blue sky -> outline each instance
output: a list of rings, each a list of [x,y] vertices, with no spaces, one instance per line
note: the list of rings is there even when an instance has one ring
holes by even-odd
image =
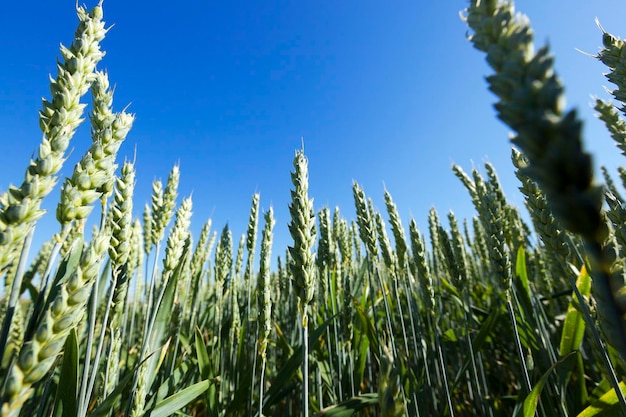
[[[522,204],[510,162],[509,130],[496,119],[492,106],[496,99],[487,89],[484,77],[491,74],[482,55],[466,39],[467,28],[458,16],[466,1],[255,1],[104,1],[104,20],[112,27],[102,45],[107,54],[98,68],[107,70],[115,89],[115,110],[129,106],[137,120],[120,152],[120,162],[137,154],[136,215],[140,215],[156,177],[165,180],[173,164],[181,163],[181,197],[193,193],[194,207],[193,228],[196,232],[210,216],[217,231],[228,222],[236,239],[245,232],[252,194],[259,191],[263,210],[273,205],[277,219],[274,255],[282,255],[289,241],[287,229],[291,163],[303,137],[309,162],[310,192],[316,209],[339,206],[344,216],[353,219],[352,180],[359,182],[380,210],[384,210],[383,191],[385,186],[395,199],[405,224],[412,215],[425,232],[428,209],[435,206],[443,217],[451,209],[461,218],[474,215],[467,194],[449,168],[454,162],[469,170],[490,160],[498,171],[508,197],[516,204]],[[54,74],[59,42],[69,45],[76,26],[74,0],[5,2],[0,7],[0,136],[0,190],[21,182],[28,161],[41,139],[37,118],[42,96],[49,97],[48,74]],[[575,48],[594,54],[601,43],[601,33],[594,23],[595,16],[612,34],[625,36],[626,3],[621,1],[545,0],[519,0],[516,7],[531,17],[538,45],[548,41],[556,58],[556,69],[566,85],[568,107],[577,107],[585,123],[586,148],[594,152],[596,165],[605,164],[613,171],[623,161],[590,106],[592,94],[608,99],[603,65]],[[90,145],[87,124],[77,134],[63,175],[71,174],[72,167]],[[54,209],[59,193],[56,189],[45,204],[51,213],[39,225],[39,239],[47,239],[55,230]]]

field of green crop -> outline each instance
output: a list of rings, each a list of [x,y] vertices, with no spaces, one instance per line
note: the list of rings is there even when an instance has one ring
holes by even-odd
[[[71,47],[62,47],[57,74],[39,115],[44,138],[25,172],[24,182],[0,195],[0,277],[4,278],[0,307],[0,416],[110,417],[117,416],[384,416],[626,416],[626,291],[624,284],[626,249],[626,202],[605,168],[602,184],[593,178],[592,157],[585,152],[578,115],[562,108],[563,91],[547,48],[534,49],[530,22],[513,12],[513,4],[495,0],[472,0],[465,13],[470,45],[485,55],[492,70],[487,82],[497,98],[497,115],[514,132],[512,162],[532,225],[527,223],[505,197],[492,164],[471,172],[453,166],[477,210],[472,219],[443,218],[433,208],[428,215],[428,231],[420,231],[413,219],[406,230],[391,195],[385,191],[385,209],[377,209],[358,183],[353,184],[354,208],[316,210],[309,195],[307,159],[303,151],[294,152],[289,230],[294,242],[287,248],[272,248],[273,208],[262,209],[258,193],[252,196],[248,228],[238,239],[228,227],[215,231],[209,220],[198,237],[189,233],[192,199],[178,199],[179,169],[175,165],[165,183],[156,180],[141,219],[133,216],[141,202],[133,201],[135,171],[132,163],[116,164],[116,153],[134,123],[131,114],[112,112],[113,94],[106,74],[95,69],[103,56],[99,46],[106,34],[101,3],[90,11],[78,7],[79,24]],[[617,87],[611,92],[619,105],[598,100],[594,106],[621,151],[626,155],[626,92],[626,49],[622,40],[604,32],[598,58],[607,68],[607,78]],[[88,116],[93,140],[71,176],[63,180],[57,209],[58,233],[40,248],[32,247],[34,226],[44,213],[40,204],[55,188],[72,136],[84,117],[84,96],[90,93],[93,106]],[[103,214],[92,231],[84,228],[95,204]],[[619,181],[626,186],[626,169],[619,169]],[[270,269],[272,257],[278,258],[277,268]]]

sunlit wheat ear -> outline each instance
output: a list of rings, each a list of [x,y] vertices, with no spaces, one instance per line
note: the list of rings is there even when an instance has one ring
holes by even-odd
[[[491,266],[494,273],[502,279],[503,285],[508,288],[511,274],[510,252],[511,252],[510,244],[521,241],[521,232],[511,230],[518,226],[514,223],[507,223],[507,221],[516,219],[513,215],[507,216],[510,209],[501,189],[493,168],[490,164],[486,164],[489,179],[487,183],[482,175],[474,168],[471,177],[458,166],[452,167],[456,175],[462,181],[470,193],[480,221],[480,228],[485,234],[483,253],[492,260]],[[517,233],[517,237],[513,238],[513,233]]]
[[[64,229],[73,219],[79,221],[87,218],[93,208],[93,202],[99,199],[101,195],[96,189],[98,187],[97,183],[102,183],[104,178],[104,172],[96,172],[95,164],[92,155],[89,151],[76,166],[72,177],[66,179],[61,191],[61,198],[56,211],[57,219]]]
[[[618,191],[617,187],[613,179],[606,166],[601,166],[600,168],[604,179],[606,191],[613,195],[616,200],[622,203],[626,201],[623,198],[620,191]]]
[[[474,232],[474,250],[479,257],[484,260],[489,259],[489,251],[487,241],[487,237],[486,232],[477,215],[472,218],[472,225]],[[487,267],[490,265],[484,265]]]
[[[93,105],[93,110],[90,117],[92,128],[92,144],[89,150],[75,167],[72,176],[66,180],[61,191],[61,198],[56,212],[57,218],[62,226],[74,220],[81,221],[87,218],[93,208],[93,203],[99,198],[104,203],[112,191],[116,166],[115,161],[118,150],[131,128],[135,117],[124,112],[115,114],[112,111],[113,95],[110,89],[107,74],[97,71],[92,85]]]
[[[340,245],[341,235],[343,231],[339,229],[343,219],[342,219],[338,205],[337,207],[336,205],[333,211],[332,222],[332,240],[334,243],[334,259],[336,264],[338,264],[337,267],[339,267],[341,252]]]
[[[134,121],[134,116],[123,111],[118,113],[111,114],[103,108],[105,104],[109,110],[111,106],[107,101],[112,100],[112,93],[109,89],[109,83],[107,74],[102,72],[96,72],[96,79],[92,88],[95,102],[95,97],[102,96],[102,113],[97,115],[96,104],[94,101],[94,110],[91,116],[92,128],[92,134],[95,144],[93,154],[96,161],[96,166],[105,173],[106,179],[98,189],[102,194],[102,198],[106,199],[111,195],[114,184],[114,173],[117,168],[115,162],[116,156],[120,147],[130,130]],[[110,122],[108,118],[112,118]]]
[[[308,309],[314,298],[317,285],[314,264],[313,246],[315,239],[315,216],[313,208],[313,200],[308,198],[308,162],[303,151],[297,151],[293,162],[294,170],[291,174],[292,183],[294,187],[291,191],[291,201],[289,208],[291,220],[288,227],[294,244],[287,248],[290,256],[289,267],[294,290],[298,300],[298,309],[302,318],[302,333],[303,353],[302,371],[303,375],[302,398],[303,417],[308,417],[309,402],[308,397]]]
[[[179,166],[175,164],[170,173],[164,190],[161,193],[159,189],[160,182],[156,182],[153,189],[152,212],[152,234],[153,244],[156,244],[162,240],[164,235],[165,229],[169,224],[175,207],[180,174]]]
[[[450,224],[450,233],[446,232],[442,226],[439,230],[446,260],[452,260],[452,263],[448,265],[448,269],[451,275],[452,281],[459,289],[463,289],[468,276],[467,261],[465,254],[465,245],[459,227],[453,212],[448,212],[448,220]]]
[[[230,340],[233,345],[237,345],[239,341],[239,331],[241,327],[241,320],[239,302],[239,295],[241,287],[241,271],[243,263],[243,255],[246,238],[246,235],[242,234],[239,243],[235,260],[233,275],[233,278],[230,283],[230,314],[232,319]]]
[[[291,201],[289,208],[291,218],[289,229],[294,245],[288,248],[292,260],[289,266],[292,276],[295,291],[298,298],[299,311],[304,313],[304,308],[313,300],[315,287],[313,247],[316,233],[315,226],[315,216],[313,210],[313,200],[308,198],[308,162],[302,151],[297,151],[293,163],[295,171],[291,173],[291,178],[294,188],[291,192]]]
[[[128,264],[128,269],[132,275],[135,271],[139,274],[141,274],[141,267],[144,261],[144,255],[143,248],[144,244],[143,239],[143,231],[141,221],[138,219],[134,219],[132,224],[131,231],[131,246],[129,259]]]
[[[342,302],[340,319],[341,327],[345,336],[346,343],[350,343],[353,334],[352,319],[352,277],[350,270],[353,260],[353,255],[352,244],[347,220],[340,217],[338,208],[336,208],[334,214],[333,229],[333,233],[337,248],[337,256],[341,256],[341,261],[337,263],[340,267],[340,272],[338,281],[340,281],[341,291]]]
[[[247,231],[246,236],[246,247],[248,254],[248,262],[246,268],[246,279],[249,279],[248,275],[250,275],[252,266],[254,259],[254,254],[256,246],[259,212],[260,194],[255,193],[252,198],[252,202],[250,211]]]
[[[621,151],[622,155],[626,156],[626,123],[617,111],[616,107],[610,102],[599,99],[595,99],[594,109],[598,112],[597,117],[604,122],[605,125],[616,145]]]
[[[335,238],[341,258],[342,267],[345,269],[352,264],[353,255],[352,244],[350,236],[349,228],[348,223],[346,219],[341,218],[334,224],[333,230],[335,234]]]
[[[370,212],[363,189],[355,182],[353,182],[353,193],[355,204],[359,234],[365,246],[369,256],[375,259],[378,255],[378,251],[376,241],[376,234],[375,230],[376,228],[373,217],[373,213]]]
[[[423,295],[423,300],[427,310],[431,310],[435,303],[433,283],[429,265],[428,266],[427,255],[423,238],[414,219],[411,219],[409,226],[410,238],[413,257],[413,270],[421,287],[421,290]]]
[[[377,211],[374,216],[374,222],[376,226],[377,234],[380,248],[384,263],[387,267],[392,275],[395,275],[396,271],[396,257],[391,247],[391,244],[386,232],[386,226],[383,219],[381,214]]]
[[[258,328],[258,340],[259,352],[262,360],[259,390],[260,415],[263,415],[263,395],[265,383],[264,379],[267,354],[266,355],[268,341],[272,326],[272,293],[274,289],[271,285],[271,273],[270,268],[271,260],[272,232],[275,222],[273,215],[273,210],[271,206],[264,216],[265,224],[262,234],[262,238],[260,258],[260,266],[257,285],[258,299],[258,315],[259,319]]]
[[[153,244],[153,236],[152,232],[153,226],[152,209],[147,203],[144,208],[143,215],[143,250],[145,254],[149,254],[150,251]]]
[[[51,299],[37,324],[35,333],[31,339],[26,341],[20,351],[17,362],[11,369],[7,390],[11,407],[9,416],[18,416],[21,405],[32,395],[32,385],[41,380],[49,371],[55,362],[70,331],[82,320],[93,283],[100,272],[101,264],[108,248],[109,238],[107,230],[101,232],[97,232],[83,252],[76,270],[57,283],[50,293]],[[76,246],[82,244],[81,239],[75,241]]]
[[[329,267],[334,264],[333,258],[334,256],[334,244],[332,234],[332,227],[330,223],[330,211],[327,206],[325,207],[318,212],[319,230],[319,236],[316,263],[320,270],[327,266]]]
[[[622,104],[621,112],[626,114],[626,83],[626,46],[624,40],[620,39],[605,31],[597,20],[596,21],[602,32],[603,47],[596,57],[605,65],[609,68],[609,72],[605,74],[606,78],[611,82],[618,87],[610,93]]]
[[[272,323],[272,292],[270,266],[271,261],[272,233],[275,222],[273,215],[273,209],[271,208],[264,214],[265,225],[262,234],[261,258],[258,282],[258,293],[259,297],[258,301],[259,331],[259,343],[261,356],[265,358],[267,345]]]
[[[455,259],[459,266],[460,272],[460,279],[464,281],[470,276],[469,269],[465,241],[459,227],[456,217],[451,210],[448,214],[448,218],[450,226],[451,243]]]
[[[497,195],[488,189],[482,179],[476,171],[474,171],[474,178],[477,194],[482,201],[480,215],[483,226],[486,233],[489,256],[493,272],[499,277],[504,289],[509,288],[511,281],[511,267],[510,250],[507,244],[504,232],[503,210]]]
[[[199,239],[192,257],[191,263],[191,267],[192,275],[194,275],[201,272],[207,260],[208,254],[207,252],[209,247],[208,246],[212,224],[211,218],[204,223],[204,224],[201,230]]]
[[[163,204],[163,185],[161,180],[155,180],[152,184],[151,205],[148,211],[148,205],[144,211],[144,231],[150,231],[150,238],[145,240],[150,243],[150,249],[145,252],[149,253],[153,245],[158,245],[163,238],[164,232],[160,227],[157,218]],[[150,216],[150,220],[146,222],[145,216],[149,214]]]
[[[594,108],[598,113],[597,115],[604,123],[611,136],[615,142],[616,146],[621,150],[622,155],[626,156],[626,123],[617,111],[616,107],[612,103],[598,99],[596,99]],[[601,167],[607,188],[613,193],[613,195],[621,200],[621,196],[617,191],[605,167]],[[617,169],[623,186],[626,184],[626,172],[622,166]]]
[[[550,250],[547,252],[552,259],[550,260],[554,267],[559,269],[559,273],[569,273],[570,272],[567,268],[567,262],[571,262],[571,252],[566,234],[562,227],[557,222],[549,208],[544,195],[539,189],[535,182],[531,180],[528,176],[524,175],[522,170],[527,164],[526,158],[518,151],[513,148],[512,153],[513,164],[516,168],[515,173],[522,185],[519,189],[524,194],[526,206],[529,212],[536,232],[542,241]]]
[[[176,217],[174,225],[168,237],[165,251],[165,255],[163,263],[163,276],[165,282],[169,277],[169,275],[173,273],[181,261],[181,259],[189,231],[190,220],[192,213],[192,201],[190,197],[184,199],[180,206],[176,212]]]
[[[242,234],[240,237],[235,258],[233,275],[238,281],[241,277],[241,275],[243,264],[244,252],[244,248],[246,244],[246,234]]]
[[[115,285],[113,297],[113,309],[110,322],[118,327],[126,297],[128,286],[128,281],[133,270],[129,268],[129,260],[133,244],[132,235],[133,231],[132,218],[133,203],[132,202],[135,178],[135,172],[133,164],[127,162],[122,166],[121,177],[117,179],[114,194],[114,202],[110,210],[108,224],[111,230],[111,238],[108,252],[111,263],[111,269],[114,279]]]
[[[626,206],[616,198],[611,193],[607,193],[606,200],[609,206],[609,210],[607,212],[607,216],[611,222],[614,229],[614,234],[619,244],[620,258],[626,258]]]
[[[459,263],[456,261],[454,252],[452,248],[451,238],[441,224],[438,228],[438,235],[437,240],[440,247],[442,258],[445,268],[448,272],[451,281],[457,288],[461,288],[462,275]]]
[[[407,254],[408,250],[406,238],[404,230],[396,205],[393,200],[391,194],[385,189],[384,197],[387,210],[389,216],[389,220],[394,238],[395,244],[395,251],[400,268],[405,268],[405,265],[408,265],[407,260]]]
[[[222,231],[215,254],[215,278],[218,294],[220,294],[231,277],[232,263],[233,262],[232,255],[233,248],[232,237],[232,233],[227,224]]]
[[[343,269],[340,258],[339,239],[340,239],[339,234],[335,227],[340,227],[341,219],[339,208],[336,206],[333,212],[332,221],[329,225],[329,236],[328,238],[330,243],[329,252],[329,263],[333,272],[339,279],[336,280],[336,289],[335,291],[336,297],[342,297],[341,294],[344,294],[344,282],[341,278],[343,273]]]
[[[132,223],[132,212],[133,206],[132,202],[135,178],[135,172],[133,164],[127,162],[122,166],[121,177],[115,180],[114,201],[108,216],[108,225],[111,231],[111,236],[109,248],[109,256],[114,286],[112,300],[112,310],[108,322],[109,330],[111,334],[111,349],[106,370],[107,376],[104,390],[106,395],[111,393],[117,383],[117,378],[119,370],[119,361],[122,342],[122,316],[124,307],[127,302],[128,284],[137,265],[137,253],[142,252],[137,246],[136,227]]]
[[[88,90],[91,83],[94,79],[94,69],[104,54],[100,49],[100,43],[105,36],[102,8],[100,3],[88,13],[83,7],[77,7],[79,24],[70,48],[61,46],[62,59],[57,64],[58,76],[50,81],[51,100],[43,99],[43,107],[40,113],[40,126],[43,132],[43,139],[36,154],[26,171],[23,183],[20,187],[10,186],[9,191],[0,196],[0,273],[11,262],[29,230],[41,216],[43,212],[40,207],[43,198],[51,192],[58,180],[57,174],[65,161],[65,153],[77,127],[81,122],[85,105],[80,103],[80,99]]]
[[[581,235],[589,241],[602,242],[607,232],[601,217],[602,193],[601,187],[593,185],[592,159],[582,148],[582,124],[574,111],[564,112],[564,89],[553,69],[553,60],[546,46],[534,52],[532,29],[526,17],[515,13],[512,3],[505,2],[472,0],[467,10],[467,24],[473,32],[469,38],[476,48],[487,53],[487,61],[496,73],[487,78],[491,89],[501,100],[495,105],[499,118],[516,132],[512,140],[528,159],[529,165],[523,172],[537,182],[545,193],[552,211],[562,224],[570,230]]]
[[[352,247],[352,251],[354,256],[354,258],[357,263],[361,263],[363,257],[362,250],[362,244],[359,235],[359,229],[358,225],[356,221],[352,220],[349,225],[348,232],[349,230],[349,236]]]

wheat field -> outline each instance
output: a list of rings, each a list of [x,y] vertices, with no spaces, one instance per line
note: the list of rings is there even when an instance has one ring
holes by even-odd
[[[58,70],[39,114],[43,138],[18,186],[10,185],[0,197],[0,274],[2,278],[0,351],[1,415],[70,417],[271,416],[626,416],[626,292],[624,281],[626,250],[626,168],[613,174],[602,167],[602,178],[594,178],[593,157],[586,151],[577,111],[563,109],[564,88],[555,72],[548,47],[534,47],[531,23],[507,1],[473,0],[462,14],[469,29],[468,44],[485,57],[492,71],[487,78],[498,116],[512,131],[512,164],[526,207],[510,204],[490,163],[468,172],[456,164],[452,170],[465,187],[476,212],[467,220],[430,210],[427,231],[420,231],[414,218],[404,223],[390,193],[384,190],[385,207],[377,209],[358,182],[353,183],[354,208],[315,207],[308,189],[308,160],[303,150],[296,150],[289,170],[292,184],[289,227],[292,243],[286,248],[273,248],[274,210],[252,193],[247,231],[237,231],[205,222],[198,237],[191,234],[192,196],[179,196],[180,168],[174,165],[166,181],[154,180],[150,202],[134,201],[135,169],[132,162],[118,161],[117,152],[132,127],[135,115],[113,111],[113,93],[107,73],[98,70],[106,29],[102,2],[90,10],[77,6],[78,24],[72,45],[61,48]],[[596,58],[605,65],[615,103],[598,99],[594,108],[621,152],[626,156],[626,58],[623,40],[602,31],[602,48]],[[69,177],[59,178],[73,136],[81,122],[90,124],[92,143],[71,145],[85,152]],[[56,216],[59,230],[40,247],[33,246],[36,222],[43,216]],[[42,200],[58,198],[56,213],[44,213]]]

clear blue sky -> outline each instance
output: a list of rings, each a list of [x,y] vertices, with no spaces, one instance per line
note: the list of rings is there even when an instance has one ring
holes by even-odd
[[[193,231],[197,231],[207,218],[213,217],[215,231],[230,223],[236,241],[245,231],[252,193],[260,191],[263,210],[273,204],[277,219],[274,255],[282,255],[289,241],[287,229],[291,163],[303,137],[310,170],[310,191],[316,209],[339,206],[346,217],[354,218],[351,182],[357,180],[382,211],[384,185],[392,193],[405,224],[413,215],[424,232],[427,228],[426,217],[430,207],[435,206],[443,217],[451,209],[461,217],[474,215],[467,194],[449,168],[455,162],[468,170],[489,160],[496,166],[509,199],[522,205],[509,158],[508,129],[495,118],[492,106],[496,98],[487,90],[484,77],[491,74],[482,55],[466,39],[467,28],[458,16],[466,1],[240,1],[183,1],[105,0],[104,21],[113,26],[102,45],[107,54],[98,68],[107,70],[116,89],[115,109],[129,108],[137,116],[134,126],[121,150],[120,161],[137,153],[136,215],[140,215],[156,177],[165,180],[173,164],[181,163],[181,196],[194,192]],[[20,183],[29,158],[42,138],[36,119],[42,96],[49,97],[48,74],[54,74],[59,42],[69,45],[76,26],[75,0],[3,2],[0,8],[0,136],[0,190],[6,190],[9,183]],[[623,161],[590,106],[592,93],[608,99],[604,86],[611,87],[601,74],[607,70],[594,59],[575,50],[597,53],[602,34],[593,21],[597,16],[607,31],[626,37],[624,1],[519,0],[516,8],[530,16],[538,44],[550,42],[558,71],[567,88],[568,107],[577,107],[585,121],[586,147],[595,154],[596,167],[606,163],[612,170]],[[89,145],[88,125],[83,127],[70,145],[74,149],[63,172],[66,176]],[[59,193],[56,189],[45,205],[50,212],[39,228],[41,240],[55,232],[54,209]]]

